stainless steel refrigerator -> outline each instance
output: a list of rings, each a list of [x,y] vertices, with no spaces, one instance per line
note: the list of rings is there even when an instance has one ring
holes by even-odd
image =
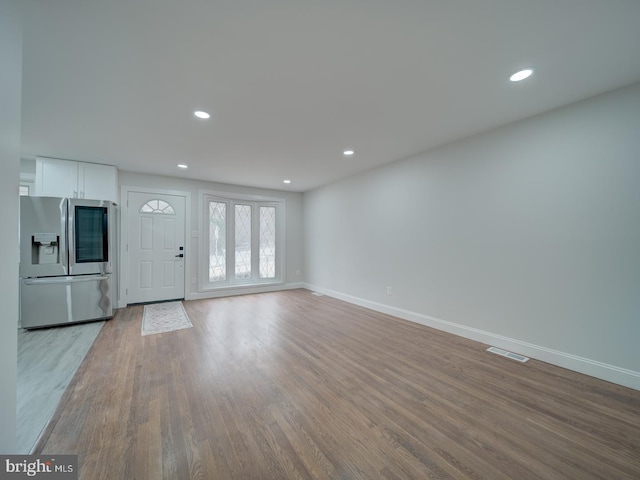
[[[109,318],[113,316],[113,295],[115,291],[113,278],[115,259],[116,207],[110,201],[25,196],[20,198],[20,315],[22,327],[29,329]]]

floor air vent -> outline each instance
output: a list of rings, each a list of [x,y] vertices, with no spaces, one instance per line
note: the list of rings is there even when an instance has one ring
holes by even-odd
[[[499,348],[495,347],[491,347],[486,350],[492,353],[506,357],[518,361],[522,363],[526,362],[530,359],[529,358],[518,354],[503,350]]]
[[[325,295],[319,292],[312,292],[312,295],[319,296],[323,296]]]

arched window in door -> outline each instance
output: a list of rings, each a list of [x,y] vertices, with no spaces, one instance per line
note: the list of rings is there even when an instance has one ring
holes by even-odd
[[[156,199],[147,201],[140,209],[140,213],[151,213],[171,215],[175,215],[175,211],[173,207],[168,203],[163,200]]]

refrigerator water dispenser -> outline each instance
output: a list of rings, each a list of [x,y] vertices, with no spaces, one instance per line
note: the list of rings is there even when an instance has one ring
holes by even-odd
[[[32,264],[36,265],[49,264],[55,264],[59,263],[59,238],[57,234],[53,233],[35,233],[32,237]]]

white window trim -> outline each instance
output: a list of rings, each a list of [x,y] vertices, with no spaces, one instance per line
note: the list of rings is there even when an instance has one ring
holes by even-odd
[[[248,290],[257,286],[278,285],[285,284],[285,262],[286,202],[285,198],[204,190],[199,190],[199,230],[198,234],[200,241],[198,264],[198,292],[203,293],[230,290]],[[227,255],[227,277],[225,281],[209,282],[209,218],[208,203],[211,201],[226,203],[227,207],[227,216],[233,215],[235,204],[250,204],[254,209],[263,206],[271,206],[276,207],[276,273],[275,278],[259,279],[259,268],[257,268],[254,278],[244,280],[235,278],[235,268],[234,255]],[[255,247],[259,240],[259,214],[252,214],[252,263],[259,262],[259,258],[254,260],[253,252],[259,250]],[[235,232],[233,228],[228,228],[226,234],[227,249],[233,244]]]

